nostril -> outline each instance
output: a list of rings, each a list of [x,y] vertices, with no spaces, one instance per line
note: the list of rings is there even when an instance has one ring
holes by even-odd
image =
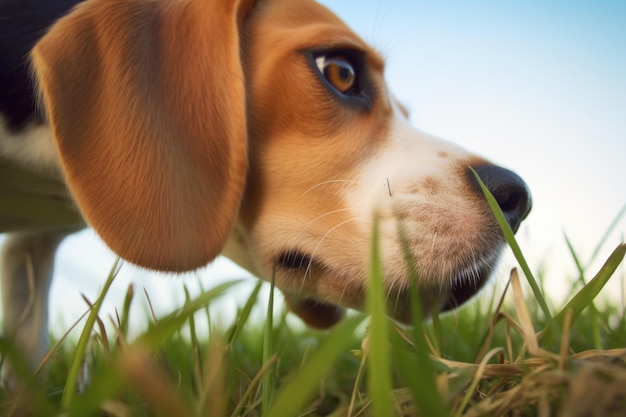
[[[529,213],[532,205],[531,196],[528,188],[526,184],[518,175],[511,171],[494,165],[485,165],[475,168],[475,171],[492,194],[498,203],[513,231],[517,231],[521,222]]]
[[[501,209],[505,212],[516,211],[519,206],[519,202],[521,198],[519,193],[514,191],[510,195],[506,196],[503,200],[499,202]]]

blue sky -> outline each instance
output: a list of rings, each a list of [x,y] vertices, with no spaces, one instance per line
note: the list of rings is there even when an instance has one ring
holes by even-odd
[[[556,292],[563,290],[566,278],[574,275],[574,265],[567,253],[563,233],[567,234],[586,261],[606,228],[626,201],[626,1],[461,1],[325,0],[326,4],[368,41],[382,51],[387,60],[387,79],[395,95],[411,109],[413,123],[420,129],[455,142],[519,173],[530,185],[534,199],[534,209],[518,236],[534,270],[545,260],[549,285]],[[53,289],[52,320],[62,318],[66,323],[83,309],[79,291],[94,297],[114,259],[90,231],[68,238],[61,249]],[[119,282],[113,286],[113,305],[119,305],[128,282],[136,280],[138,287],[147,286],[157,310],[167,310],[183,299],[181,281],[195,288],[196,280],[151,275],[126,266]],[[218,277],[243,275],[225,261],[197,273],[205,287],[215,282]],[[622,221],[602,252],[604,259],[626,234],[626,222]],[[515,263],[506,257],[501,268],[508,271]],[[616,295],[623,291],[619,282],[613,282]]]

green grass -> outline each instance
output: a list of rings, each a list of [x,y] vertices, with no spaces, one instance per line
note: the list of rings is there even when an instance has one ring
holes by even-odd
[[[620,266],[626,252],[626,245],[619,244],[600,269],[592,273],[566,240],[580,276],[571,278],[572,292],[563,306],[554,306],[542,289],[542,273],[533,274],[505,221],[500,223],[523,272],[523,277],[514,268],[505,292],[410,329],[400,328],[385,317],[379,248],[372,244],[370,287],[367,304],[371,317],[354,313],[329,332],[316,332],[289,323],[283,315],[273,316],[273,300],[260,299],[261,283],[252,290],[233,322],[222,328],[213,322],[207,338],[200,337],[196,322],[202,314],[211,322],[207,306],[239,282],[226,283],[187,300],[181,308],[166,316],[146,320],[146,330],[131,339],[129,335],[128,316],[131,304],[139,302],[131,286],[116,318],[100,317],[98,307],[107,289],[93,305],[79,340],[61,340],[46,360],[47,377],[35,379],[17,393],[2,392],[2,415],[73,416],[267,416],[271,417],[320,416],[517,416],[626,415],[626,327],[625,306],[616,301],[596,301],[609,279],[624,279],[624,268]],[[264,326],[251,318],[255,304],[268,310]],[[19,356],[6,340],[0,340],[3,355]],[[413,317],[421,323],[421,311],[415,291]],[[522,280],[527,280],[531,293],[523,294]],[[112,268],[108,283],[114,279],[118,266]],[[418,279],[409,265],[413,283]],[[597,247],[607,244],[604,237]]]

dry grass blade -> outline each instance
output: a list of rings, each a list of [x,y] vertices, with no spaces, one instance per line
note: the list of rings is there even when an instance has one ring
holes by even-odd
[[[162,371],[152,366],[148,351],[137,345],[133,345],[123,352],[120,356],[118,362],[118,368],[121,375],[147,402],[149,406],[159,414],[174,417],[190,417],[196,415],[194,411],[188,407],[187,402],[177,395],[175,386]]]
[[[592,363],[584,364],[579,372],[570,378],[568,393],[558,415],[562,417],[623,417],[626,406],[626,369],[623,365],[619,367],[609,363]]]
[[[521,327],[522,332],[522,336],[531,355],[539,356],[541,353],[534,328],[525,301],[518,274],[516,268],[511,271],[510,279],[514,300],[515,307]]]
[[[52,347],[44,356],[40,363],[37,367],[34,372],[35,376],[39,374],[44,366],[49,362],[51,358],[57,351],[62,344],[69,335],[84,318],[90,313],[90,309],[82,314],[68,329],[56,342]]]
[[[369,337],[366,335],[362,342],[361,347],[361,352],[362,352],[360,364],[358,370],[349,403],[347,414],[346,412],[347,417],[352,417],[356,402],[356,399],[359,392],[359,386],[361,382],[365,368],[369,351]]]
[[[223,417],[227,415],[227,403],[225,358],[227,351],[226,346],[220,338],[214,336],[209,346],[205,367],[204,378],[206,382],[203,392],[200,393],[200,405],[202,409],[201,415],[205,415],[213,417]]]
[[[274,355],[265,362],[262,367],[249,384],[248,387],[237,403],[237,404],[234,410],[231,414],[231,417],[237,417],[241,415],[247,415],[247,412],[242,412],[254,394],[258,389],[259,385],[264,377],[267,373],[272,371],[277,361],[277,357],[278,356]]]
[[[588,350],[572,355],[573,359],[581,359],[602,358],[600,357],[609,358],[618,358],[622,357],[626,358],[626,348],[622,349],[595,350]]]
[[[470,386],[467,390],[462,402],[455,415],[456,417],[460,417],[463,411],[469,403],[474,392],[477,388],[482,377],[483,377],[487,364],[492,357],[503,349],[499,348],[494,348],[486,354],[477,368],[474,376]]]
[[[105,412],[107,416],[118,417],[126,417],[130,415],[129,408],[127,405],[119,401],[105,401],[102,405],[101,409]]]
[[[501,313],[504,302],[510,286],[510,279],[506,285],[499,299],[495,309],[491,317],[490,322],[489,329],[483,340],[482,346],[476,357],[477,362],[481,358],[485,356],[492,342],[494,336],[495,330],[496,325],[501,318],[505,316]]]

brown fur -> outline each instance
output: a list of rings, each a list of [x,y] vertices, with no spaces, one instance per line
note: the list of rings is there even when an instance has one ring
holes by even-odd
[[[83,215],[110,247],[124,258],[139,265],[160,270],[183,271],[203,266],[219,254],[230,230],[243,193],[247,161],[247,143],[243,73],[239,55],[238,17],[243,13],[237,1],[132,1],[107,0],[83,3],[54,26],[33,51],[33,63],[43,95],[43,100],[56,141],[67,183]]]

